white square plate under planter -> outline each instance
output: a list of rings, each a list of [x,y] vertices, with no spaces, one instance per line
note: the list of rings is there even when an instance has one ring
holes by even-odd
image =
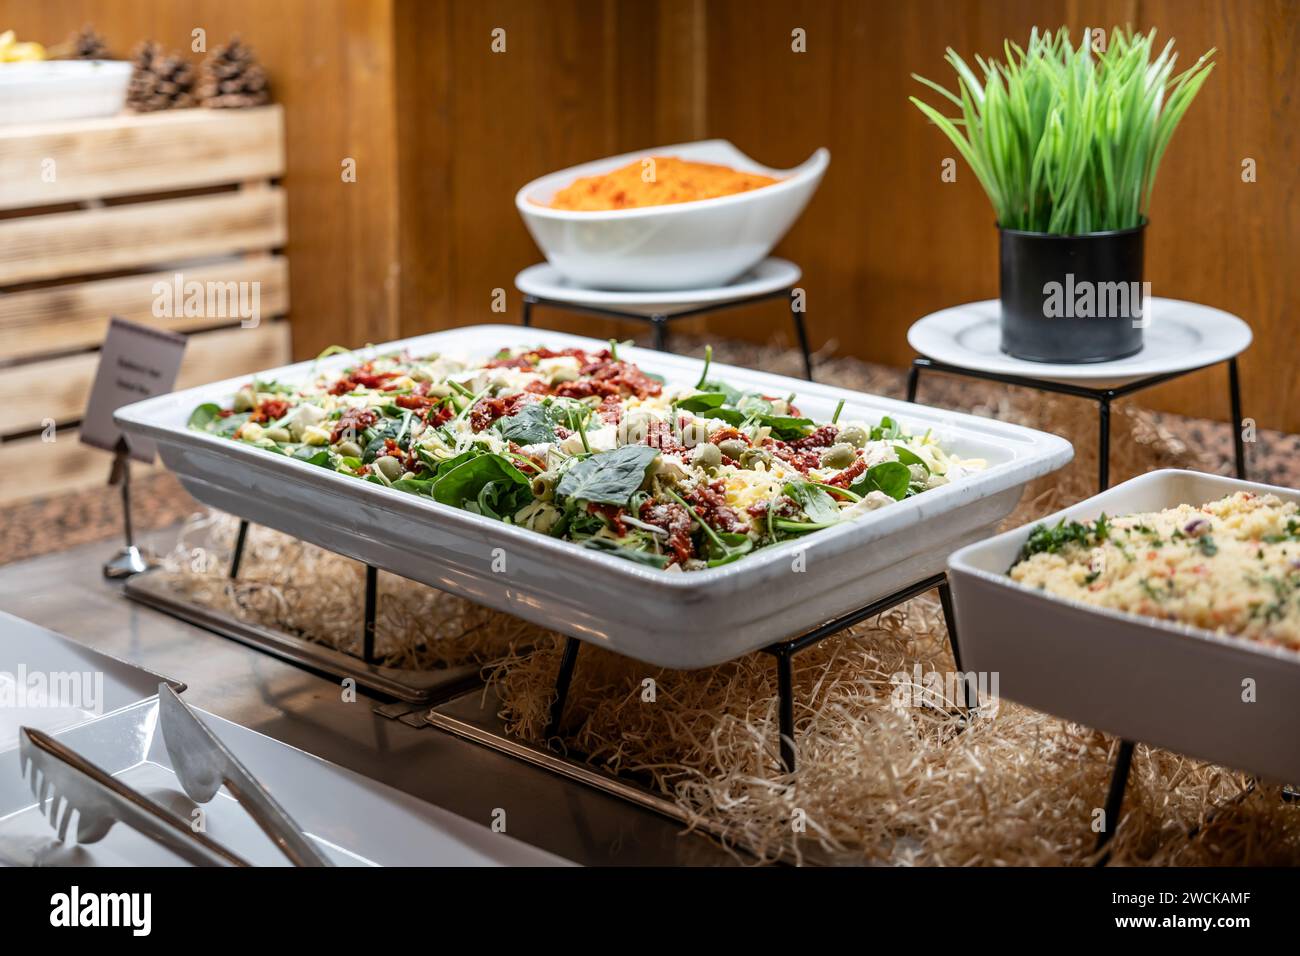
[[[894,418],[911,431],[931,430],[957,455],[987,459],[987,470],[844,524],[755,553],[729,565],[699,572],[673,573],[643,566],[418,497],[187,428],[188,417],[199,403],[228,401],[249,375],[147,400],[118,410],[114,418],[128,433],[155,439],[164,462],[198,501],[409,578],[658,666],[693,668],[717,664],[800,633],[941,571],[952,549],[987,536],[1017,503],[1026,482],[1063,466],[1073,454],[1065,439],[1014,425],[748,370],[714,364],[711,377],[768,394],[797,393],[800,409],[814,419],[829,420],[839,399],[847,400],[841,420]],[[600,349],[606,342],[516,326],[473,326],[375,346],[372,352],[453,353],[482,359],[503,347],[538,345]],[[628,346],[619,352],[674,385],[691,385],[700,377],[701,361]],[[359,359],[339,355],[258,373],[258,378],[294,382],[313,376],[313,366],[336,373]]]
[[[1032,524],[967,547],[951,555],[949,570],[964,666],[970,671],[997,672],[1001,697],[1119,736],[1281,781],[1300,780],[1300,653],[1263,645],[1199,628],[1083,604],[1016,583],[1007,574],[1033,527],[1066,519],[1087,522],[1100,517],[1155,511],[1185,503],[1199,505],[1238,491],[1271,493],[1287,501],[1300,501],[1300,492],[1251,482],[1181,470],[1161,470],[1135,478]],[[1243,702],[1244,680],[1254,680],[1256,701]]]
[[[568,864],[560,858],[226,720],[198,710],[203,721],[275,797],[320,850],[337,866],[551,866]],[[80,846],[71,835],[62,844],[37,805],[21,770],[17,747],[0,753],[0,866],[186,866],[186,862],[149,838],[119,823],[101,841]],[[198,806],[183,793],[158,727],[157,696],[59,733],[57,739],[110,774],[187,821]],[[289,866],[288,861],[224,787],[204,808],[208,835],[254,866]]]

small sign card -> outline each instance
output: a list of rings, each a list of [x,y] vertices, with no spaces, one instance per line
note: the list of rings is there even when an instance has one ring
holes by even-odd
[[[101,350],[98,368],[80,430],[80,440],[88,445],[114,452],[123,436],[113,419],[113,414],[119,407],[172,391],[186,345],[186,336],[129,322],[113,316]],[[134,435],[128,441],[130,456],[141,462],[152,463],[155,457],[155,443]]]

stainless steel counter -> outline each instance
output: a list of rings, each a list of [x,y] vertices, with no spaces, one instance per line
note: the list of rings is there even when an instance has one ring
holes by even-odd
[[[188,684],[186,699],[192,704],[486,825],[497,807],[505,810],[509,834],[583,865],[729,864],[736,860],[700,834],[683,834],[681,824],[430,727],[418,728],[373,713],[376,701],[361,693],[353,703],[344,702],[339,684],[127,600],[117,584],[102,579],[100,566],[117,544],[103,542],[0,568],[0,609],[64,634],[87,645]],[[171,532],[158,532],[155,543],[165,548]]]

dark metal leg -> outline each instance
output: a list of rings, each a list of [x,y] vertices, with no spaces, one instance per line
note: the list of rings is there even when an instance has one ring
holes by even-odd
[[[229,579],[237,578],[242,560],[249,526],[249,521],[241,519],[233,552],[229,573]]]
[[[906,400],[909,402],[915,402],[916,397],[919,384],[920,367],[914,363],[909,370],[907,382],[907,393]]]
[[[776,660],[778,681],[779,709],[780,755],[783,768],[788,772],[793,772],[796,767],[796,756],[794,732],[792,668],[790,651],[776,653]]]
[[[375,640],[377,596],[377,570],[374,566],[366,565],[366,572],[364,612],[363,629],[363,658],[367,664],[375,663]]]
[[[965,677],[965,671],[962,662],[950,588],[946,578],[938,587],[938,590],[956,671],[959,676]],[[960,707],[979,708],[978,684],[975,676],[971,675],[968,682],[964,678],[962,682],[963,693],[962,699],[956,702]]]
[[[654,344],[655,349],[662,352],[667,350],[667,316],[660,314],[651,315],[651,321],[653,326]]]
[[[1239,372],[1237,358],[1233,357],[1229,362],[1229,384],[1235,455],[1236,475],[1239,479],[1245,479],[1247,475],[1244,441],[1242,432],[1243,422],[1240,393]]]
[[[797,340],[800,348],[804,366],[805,378],[813,382],[813,365],[806,330],[803,313],[796,305],[795,297],[791,294],[791,312]]]
[[[525,295],[523,298],[521,322],[524,327],[532,327],[532,309],[534,302],[530,296]]]
[[[1099,851],[1110,841],[1118,825],[1132,760],[1134,745],[1130,740],[1121,740],[1111,779],[1104,809],[1104,829],[1099,833],[1096,846]],[[1104,864],[1109,857],[1107,855],[1098,860],[1098,865]]]
[[[1099,460],[1099,491],[1105,491],[1109,486],[1110,417],[1110,396],[1103,396],[1099,401],[1099,444],[1098,448]]]
[[[551,706],[548,724],[544,734],[545,739],[550,739],[558,733],[572,679],[581,642],[575,638],[569,637],[566,641],[556,681],[556,697]]]

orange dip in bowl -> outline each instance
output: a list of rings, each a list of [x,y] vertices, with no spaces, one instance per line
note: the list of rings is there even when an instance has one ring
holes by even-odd
[[[726,166],[682,160],[674,157],[647,157],[605,174],[580,178],[556,193],[550,208],[575,211],[606,211],[680,203],[715,198],[744,192],[774,184],[779,180],[764,175],[739,171]]]

